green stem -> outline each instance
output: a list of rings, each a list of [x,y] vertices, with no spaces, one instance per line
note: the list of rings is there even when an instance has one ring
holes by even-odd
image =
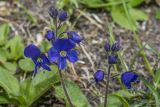
[[[66,88],[65,86],[64,79],[62,73],[61,69],[60,71],[59,69],[59,73],[62,87],[64,91],[64,93],[67,99],[70,106],[68,107],[74,107],[72,103]]]
[[[153,76],[153,71],[151,66],[144,51],[143,49],[140,53],[141,56],[143,57],[144,63],[146,67],[149,71],[152,76]],[[128,11],[127,8],[126,4],[124,0],[122,0],[124,9],[128,19],[132,28],[133,29],[133,25],[132,27],[133,23],[134,25],[133,20]],[[134,34],[134,36],[133,37],[136,42],[138,46],[138,48],[142,49],[141,48],[143,47],[141,41],[135,31],[135,30],[132,30]]]
[[[104,107],[107,107],[108,97],[108,93],[109,85],[110,73],[111,65],[109,65],[108,70],[108,72],[106,84],[105,97],[104,103]]]

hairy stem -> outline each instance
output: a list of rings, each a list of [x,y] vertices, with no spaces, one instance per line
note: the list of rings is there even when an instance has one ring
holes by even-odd
[[[62,73],[61,69],[60,71],[59,69],[59,73],[62,87],[64,91],[64,93],[67,99],[70,106],[70,107],[74,107],[72,103],[66,88],[65,86],[64,79]]]
[[[108,95],[109,83],[110,73],[111,65],[109,65],[108,70],[108,74],[106,84],[105,97],[104,103],[104,107],[107,107]]]

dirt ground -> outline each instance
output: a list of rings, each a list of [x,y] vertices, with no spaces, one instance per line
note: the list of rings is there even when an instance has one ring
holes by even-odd
[[[94,107],[103,100],[98,97],[104,95],[104,90],[105,86],[104,83],[96,84],[90,84],[93,79],[93,75],[96,69],[103,69],[105,70],[107,66],[107,62],[106,53],[104,49],[104,44],[109,38],[107,29],[106,27],[107,23],[113,22],[109,13],[102,11],[93,10],[83,11],[81,17],[76,20],[77,16],[81,13],[81,10],[75,9],[74,13],[67,24],[69,25],[73,23],[76,23],[73,29],[79,32],[84,39],[83,43],[78,47],[79,55],[79,60],[75,65],[70,65],[67,71],[67,77],[78,83],[81,88],[87,97],[92,106]],[[48,27],[49,19],[48,11],[48,7],[55,4],[55,1],[45,0],[38,3],[32,0],[21,0],[20,3],[24,5],[26,9],[28,9],[36,18],[39,24],[33,24],[28,20],[28,16],[21,7],[18,3],[11,0],[0,2],[0,23],[9,22],[12,26],[13,34],[18,34],[22,36],[25,40],[26,44],[33,42],[39,44],[43,40],[45,32]],[[160,25],[160,20],[155,19],[155,12],[158,7],[154,4],[153,4],[140,7],[150,16],[148,21],[139,22],[139,29],[138,34],[143,44],[147,43],[152,45],[152,46],[160,51],[160,29],[159,31]],[[129,65],[134,56],[139,50],[133,38],[133,33],[129,31],[122,28],[116,24],[113,24],[113,30],[115,37],[116,35],[116,40],[120,40],[124,59],[128,65]],[[33,106],[36,107],[48,107],[52,106],[57,107],[63,107],[63,102],[58,101],[54,96],[54,94],[50,89],[46,94],[46,95],[39,99]],[[147,77],[148,71],[146,71],[142,58],[138,57],[132,69],[136,70],[141,73]],[[157,60],[157,56],[149,49],[145,47],[145,51],[150,62],[154,66]],[[112,79],[112,81],[109,88],[111,93],[121,88],[120,87],[118,79]],[[115,74],[117,72],[112,69],[112,74]],[[118,72],[124,71],[123,70]]]

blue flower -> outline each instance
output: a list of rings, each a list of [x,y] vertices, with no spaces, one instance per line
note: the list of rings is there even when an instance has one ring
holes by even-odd
[[[61,11],[59,14],[59,20],[61,21],[65,21],[68,17],[67,12],[65,11]]]
[[[129,89],[131,88],[131,83],[134,82],[139,82],[139,80],[137,80],[139,76],[135,73],[131,71],[126,71],[128,72],[124,72],[121,76],[121,80],[124,85]]]
[[[94,80],[97,82],[103,81],[105,73],[103,73],[105,72],[101,70],[97,70],[97,71],[94,75]]]
[[[45,36],[48,40],[52,40],[55,39],[55,35],[53,31],[52,30],[48,30]]]
[[[120,49],[120,45],[119,41],[115,43],[114,43],[111,48],[112,51],[115,52],[119,51]]]
[[[109,52],[111,47],[109,43],[107,41],[104,47],[107,52]]]
[[[108,57],[108,63],[111,64],[116,64],[118,59],[118,56],[116,55],[112,55]]]
[[[46,70],[51,71],[50,67],[49,66],[50,63],[48,59],[45,55],[46,54],[41,54],[40,51],[40,49],[36,46],[32,44],[28,45],[24,50],[24,55],[27,57],[32,59],[35,64],[35,67],[34,72],[37,73],[38,68],[42,67],[42,68]]]
[[[72,31],[69,31],[67,32],[68,38],[71,42],[79,44],[82,40],[82,39],[76,32]]]
[[[58,15],[58,10],[54,7],[52,5],[49,9],[49,14],[52,18],[56,18]]]
[[[78,56],[76,51],[72,49],[75,47],[75,44],[71,43],[69,39],[64,38],[62,39],[58,39],[54,42],[53,43],[53,47],[49,49],[51,50],[48,51],[48,55],[50,62],[56,62],[58,64],[58,68],[61,70],[65,68],[67,64],[66,60],[68,59],[69,61],[73,63],[77,61],[78,61]]]

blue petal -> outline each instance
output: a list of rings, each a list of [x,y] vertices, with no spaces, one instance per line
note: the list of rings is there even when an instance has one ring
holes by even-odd
[[[40,66],[40,64],[37,60],[37,58],[32,58],[33,63],[34,61],[35,66]]]
[[[67,61],[66,63],[66,58],[62,57],[60,57],[58,63],[58,67],[61,71],[62,70],[66,67]]]
[[[51,63],[52,62],[57,62],[57,61],[60,56],[59,52],[54,48],[53,47],[49,49],[48,53],[48,57]]]
[[[74,62],[78,61],[78,56],[76,51],[74,50],[69,51],[67,53],[67,57],[69,61],[74,63]]]
[[[32,44],[28,45],[24,50],[24,55],[27,57],[32,58],[36,58],[40,56],[40,49],[36,46]]]
[[[41,65],[43,69],[48,70],[46,71],[51,71],[50,67],[46,64],[44,64],[42,63]]]
[[[80,43],[82,40],[82,39],[77,33],[73,31],[69,31],[68,33],[67,31],[67,34],[69,38],[70,39],[74,42],[76,43]]]
[[[33,74],[37,74],[39,66],[40,65],[35,65],[34,72]]]
[[[121,80],[124,85],[128,88],[131,88],[131,84],[132,82],[136,82],[138,78],[138,75],[135,73],[131,71],[126,71],[128,72],[124,72],[121,76]]]
[[[69,39],[63,39],[65,38],[61,39],[58,39],[54,42],[53,43],[54,48],[59,51],[67,51],[75,47],[75,44],[71,43]]]
[[[42,63],[46,64],[50,64],[49,60],[48,59],[45,54],[41,54],[40,57],[42,61]]]

